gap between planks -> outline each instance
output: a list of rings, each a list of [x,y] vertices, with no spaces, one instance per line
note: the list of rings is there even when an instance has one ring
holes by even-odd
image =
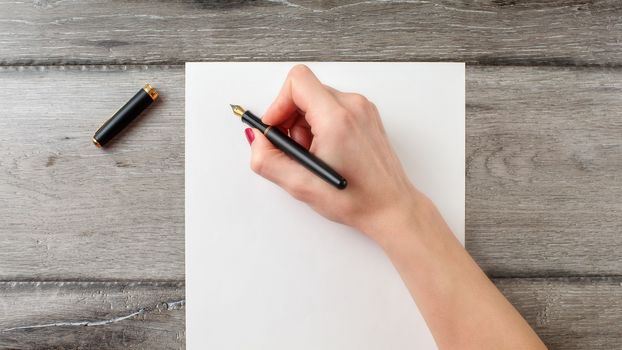
[[[469,67],[476,67],[481,68],[492,67],[509,68],[516,67],[525,68],[530,67],[537,68],[541,67],[546,68],[555,68],[600,69],[615,70],[622,69],[622,64],[580,64],[551,62],[550,64],[546,64],[539,62],[521,64],[513,62],[511,63],[501,61],[497,62],[493,60],[473,62],[458,60],[436,60],[432,59],[428,60],[423,59],[419,60],[312,60],[289,60],[286,58],[277,60],[225,60],[173,61],[152,62],[147,64],[143,64],[116,62],[95,62],[88,64],[77,63],[57,64],[42,64],[12,63],[10,64],[0,63],[0,72],[6,71],[39,70],[53,69],[62,70],[69,70],[73,71],[78,70],[86,71],[97,70],[104,70],[108,68],[112,68],[117,70],[158,68],[163,69],[179,69],[184,67],[186,63],[193,62],[216,63],[222,62],[233,63],[245,63],[286,62],[298,63],[319,62],[390,62],[400,63],[409,62],[463,62]]]
[[[131,279],[43,279],[0,279],[0,288],[4,287],[8,285],[12,286],[32,284],[36,285],[43,284],[60,285],[67,284],[100,285],[107,286],[123,285],[134,286],[171,287],[185,288],[185,280],[157,280],[141,279],[139,280]],[[574,283],[591,283],[595,282],[614,283],[618,283],[622,284],[622,275],[599,275],[597,274],[591,275],[516,275],[488,275],[488,278],[493,281],[500,280],[509,281],[513,280],[532,281],[544,281]]]

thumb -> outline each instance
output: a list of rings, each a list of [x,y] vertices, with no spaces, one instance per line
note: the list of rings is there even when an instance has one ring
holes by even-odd
[[[283,188],[293,196],[298,199],[307,202],[310,198],[309,184],[313,183],[312,174],[306,169],[272,144],[261,132],[256,129],[252,129],[254,136],[251,146],[251,169],[256,173]]]

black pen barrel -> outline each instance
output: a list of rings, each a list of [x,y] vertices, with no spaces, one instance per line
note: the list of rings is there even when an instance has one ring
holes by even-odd
[[[256,116],[249,111],[245,111],[241,116],[243,122],[263,133],[275,146],[288,155],[296,160],[312,172],[330,184],[339,189],[345,189],[347,186],[347,180],[320,159],[316,157],[307,150],[276,127],[272,127],[262,122],[260,118]]]
[[[299,161],[304,166],[315,174],[329,183],[339,189],[345,189],[347,185],[346,179],[344,178],[323,161],[307,151],[306,149],[289,137],[277,128],[270,127],[266,129],[264,134],[275,146],[293,158]]]
[[[243,122],[252,127],[260,131],[260,132],[265,134],[266,131],[269,127],[269,125],[264,124],[259,117],[256,116],[249,111],[246,111],[241,117],[242,122]]]

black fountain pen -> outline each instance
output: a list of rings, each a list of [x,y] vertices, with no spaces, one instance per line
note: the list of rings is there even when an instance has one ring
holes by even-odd
[[[243,122],[263,133],[275,146],[294,159],[318,176],[338,189],[345,189],[348,181],[323,161],[307,151],[305,148],[286,135],[279,129],[265,124],[256,116],[249,111],[238,105],[230,105],[234,114],[240,117]]]

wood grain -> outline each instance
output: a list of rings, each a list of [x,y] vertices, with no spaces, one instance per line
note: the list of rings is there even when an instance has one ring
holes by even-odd
[[[0,280],[64,280],[71,279],[122,280],[182,280],[184,272],[183,203],[183,67],[104,66],[100,67],[5,68],[0,70],[0,100],[5,101],[0,116],[0,178],[0,201],[11,204],[0,206]],[[615,69],[532,67],[470,67],[467,71],[467,248],[491,276],[526,276],[622,275],[622,243],[620,211],[622,160],[622,71]],[[103,120],[148,80],[161,91],[162,100],[107,151],[98,150],[90,144],[90,136]]]
[[[503,65],[598,65],[619,66],[622,61],[620,42],[622,38],[622,6],[618,0],[585,1],[575,0],[523,1],[492,0],[488,1],[409,1],[403,0],[381,1],[320,1],[298,0],[232,1],[116,1],[40,0],[32,2],[0,0],[0,65],[123,64],[127,63],[144,64],[182,63],[186,61],[333,60],[465,61],[469,63]]]
[[[622,71],[616,69],[528,68],[501,69],[486,67],[467,70],[467,139],[466,234],[467,248],[488,273],[495,276],[622,275],[622,269],[622,80]]]
[[[622,348],[622,285],[622,278],[585,278],[533,279],[510,278],[506,279],[493,280],[500,289],[517,308],[551,350],[556,349],[570,350],[575,349],[618,349]]]
[[[175,349],[185,347],[184,312],[184,283],[86,282],[13,282],[0,284],[0,334],[0,347],[18,349],[55,348],[122,349],[130,347],[146,348]],[[619,326],[622,322],[622,280],[614,278],[592,278],[520,279],[508,278],[493,281],[519,310],[551,349],[614,349],[622,347],[622,331]]]
[[[0,70],[0,100],[4,102],[0,115],[0,203],[0,280],[51,280],[99,279],[178,280],[184,278],[184,139],[183,70],[163,67],[105,67],[44,68],[25,68]],[[151,82],[161,92],[161,98],[107,149],[98,149],[90,142],[95,130],[143,86],[146,81]]]
[[[38,282],[0,283],[0,342],[0,348],[21,349],[125,349],[129,348],[152,349],[181,349],[185,347],[185,307],[183,283],[142,283]]]

